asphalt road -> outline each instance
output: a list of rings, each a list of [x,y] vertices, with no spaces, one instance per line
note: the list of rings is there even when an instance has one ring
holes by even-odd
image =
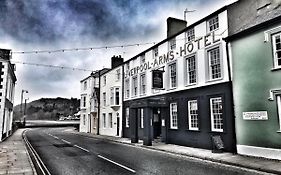
[[[242,174],[249,175],[259,174],[257,172],[216,163],[189,158],[184,156],[180,156],[128,145],[116,143],[108,141],[79,135],[69,132],[70,128],[36,128],[28,130],[26,134],[28,139],[39,155],[50,172],[52,174],[57,175],[66,174],[73,175],[108,174],[112,175],[119,174],[148,174],[175,175],[179,174],[194,175],[206,174],[211,175],[219,175],[223,174],[232,175]]]

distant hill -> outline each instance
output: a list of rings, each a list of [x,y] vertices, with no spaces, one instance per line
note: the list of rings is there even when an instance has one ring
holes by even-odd
[[[26,119],[29,120],[38,120],[36,119],[45,120],[58,120],[61,115],[65,116],[72,115],[78,112],[79,110],[80,104],[80,100],[75,98],[68,99],[59,97],[57,98],[42,98],[38,100],[36,100],[26,104]],[[14,120],[18,120],[22,118],[21,109],[21,105],[18,105],[14,107]],[[24,111],[24,103],[22,107]]]

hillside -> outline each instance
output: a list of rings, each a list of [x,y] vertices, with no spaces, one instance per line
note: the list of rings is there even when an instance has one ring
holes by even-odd
[[[33,101],[29,103],[27,103],[26,108],[26,119],[29,120],[38,120],[36,119],[45,120],[58,120],[61,115],[65,116],[72,115],[78,112],[79,111],[80,101],[79,99],[73,98],[69,99],[63,98],[57,97],[59,98],[42,98],[38,100]],[[14,107],[14,120],[18,120],[23,117],[21,117],[21,107],[22,106],[18,105]],[[24,103],[22,107],[24,111]]]

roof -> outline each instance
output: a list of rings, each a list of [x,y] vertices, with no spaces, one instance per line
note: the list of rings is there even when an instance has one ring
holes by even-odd
[[[91,77],[98,78],[98,77],[106,72],[107,72],[111,69],[107,68],[103,68],[103,69],[95,71],[96,72],[93,72],[88,76],[80,81],[81,82],[82,82],[86,80]]]

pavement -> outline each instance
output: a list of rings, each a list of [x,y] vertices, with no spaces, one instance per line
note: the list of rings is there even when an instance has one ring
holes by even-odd
[[[36,175],[36,171],[35,170],[32,162],[27,151],[25,144],[22,137],[22,134],[25,129],[18,129],[15,133],[4,141],[0,143],[0,175],[4,174],[25,175]]]
[[[179,155],[181,155],[199,159],[231,165],[260,171],[268,173],[281,174],[281,161],[268,159],[245,156],[229,153],[214,153],[210,150],[195,148],[188,147],[158,142],[153,142],[153,146],[145,146],[141,140],[137,143],[131,143],[130,139],[126,138],[115,137],[107,136],[95,135],[88,133],[80,133],[72,130],[72,133],[82,135],[87,137],[91,137],[99,139],[103,139],[119,143],[133,145],[139,147],[161,151]],[[25,129],[18,129],[14,134],[3,142],[0,142],[0,174],[36,174],[36,171],[27,151],[25,144],[22,137],[22,134]]]

